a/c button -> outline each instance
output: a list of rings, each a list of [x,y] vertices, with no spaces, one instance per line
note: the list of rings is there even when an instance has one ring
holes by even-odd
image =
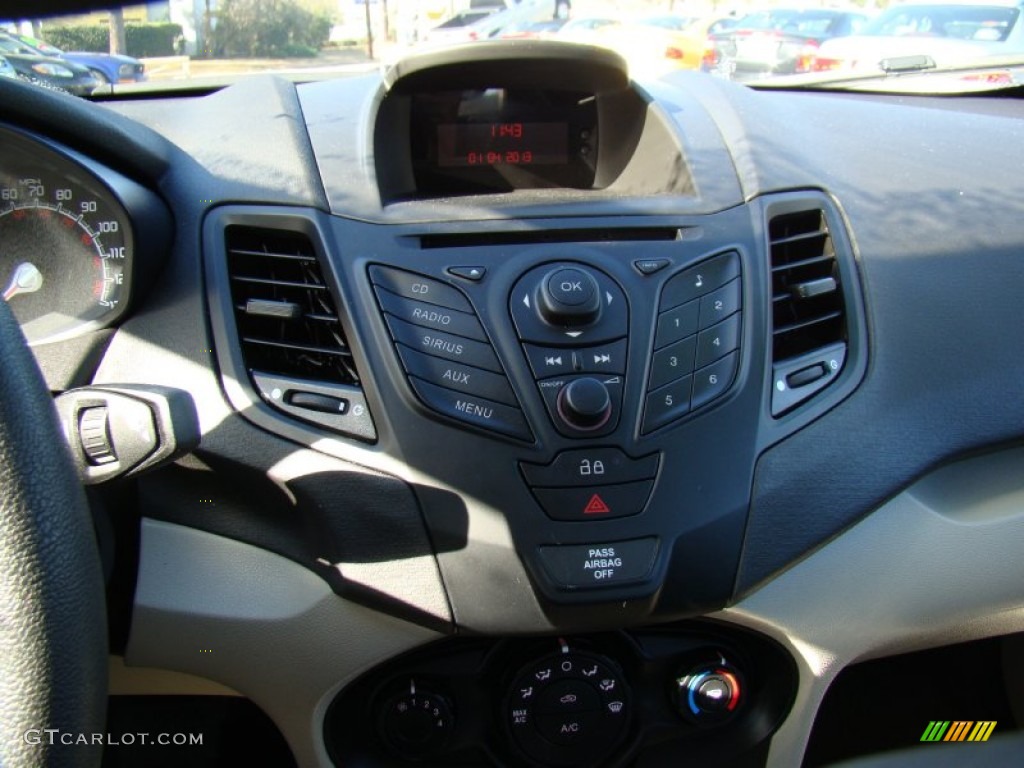
[[[551,580],[562,588],[579,589],[607,587],[646,579],[652,570],[658,548],[658,537],[649,537],[641,539],[588,545],[555,545],[539,547],[540,559]]]

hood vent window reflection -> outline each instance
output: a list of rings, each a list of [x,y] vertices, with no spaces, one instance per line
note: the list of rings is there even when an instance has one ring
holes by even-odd
[[[823,209],[812,209],[770,217],[768,224],[772,289],[773,416],[780,416],[829,384],[841,370],[845,360],[847,333],[843,293],[833,239]]]
[[[311,239],[300,232],[245,226],[228,226],[225,231],[225,246],[232,304],[243,364],[262,399],[270,406],[293,417],[371,442],[377,437],[336,305]]]

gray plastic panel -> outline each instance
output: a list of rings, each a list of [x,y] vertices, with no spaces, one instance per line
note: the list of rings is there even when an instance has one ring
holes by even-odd
[[[801,681],[794,709],[773,741],[769,766],[787,768],[800,763],[816,712],[830,683],[846,665],[857,661],[1024,630],[1024,449],[1019,448],[948,465],[923,479],[836,539],[718,616],[767,633],[790,649],[799,666]]]
[[[338,687],[380,661],[438,637],[435,633],[342,600],[316,575],[291,561],[257,548],[188,528],[145,519],[142,526],[140,566],[131,635],[124,659],[128,665],[176,670],[222,683],[250,698],[276,722],[302,768],[330,765],[322,740],[320,723],[327,705]]]

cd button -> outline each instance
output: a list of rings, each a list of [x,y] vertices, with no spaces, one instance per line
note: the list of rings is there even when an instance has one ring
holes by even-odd
[[[403,297],[471,313],[473,309],[467,298],[458,290],[439,281],[416,274],[374,264],[369,269],[370,278],[373,283]]]

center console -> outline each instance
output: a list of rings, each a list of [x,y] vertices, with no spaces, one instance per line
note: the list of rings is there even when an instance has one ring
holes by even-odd
[[[609,52],[565,46],[496,44],[425,55],[395,67],[374,90],[357,81],[303,87],[302,106],[329,210],[255,206],[220,207],[207,219],[209,297],[224,391],[244,418],[302,447],[267,470],[289,497],[300,529],[287,548],[280,537],[260,543],[308,565],[344,596],[455,636],[383,664],[339,691],[327,713],[323,737],[337,765],[664,765],[686,753],[696,763],[762,764],[769,737],[790,706],[797,682],[789,654],[758,634],[695,620],[734,601],[757,461],[763,452],[833,407],[857,387],[866,367],[866,332],[853,253],[837,203],[819,190],[780,191],[748,199],[710,107],[680,90],[656,100],[629,81],[621,59]]]
[[[345,689],[332,703],[325,718],[324,738],[335,764],[357,768],[395,764],[434,766],[566,766],[763,765],[769,738],[791,706],[796,689],[795,669],[786,653],[763,637],[708,622],[692,622],[653,629],[530,640],[453,639],[436,643],[373,670]]]
[[[211,300],[234,310],[214,313],[227,391],[242,412],[263,427],[358,465],[395,476],[413,491],[416,506],[391,507],[398,551],[430,552],[455,625],[486,633],[572,631],[684,618],[720,609],[733,599],[757,456],[807,423],[853,390],[864,370],[864,327],[851,249],[835,202],[812,190],[744,200],[730,156],[705,107],[682,93],[656,102],[628,80],[621,59],[611,52],[560,45],[495,46],[426,54],[395,67],[369,101],[344,102],[344,88],[306,89],[303,106],[331,211],[259,208],[221,208],[207,225],[206,239],[225,252],[211,259]],[[360,599],[384,598],[383,607],[423,605],[421,585],[401,579],[406,559],[387,556],[390,567],[371,572]],[[345,530],[342,546],[358,562],[381,548],[381,513],[366,512],[367,528]],[[330,576],[341,592],[351,583],[341,565]]]

